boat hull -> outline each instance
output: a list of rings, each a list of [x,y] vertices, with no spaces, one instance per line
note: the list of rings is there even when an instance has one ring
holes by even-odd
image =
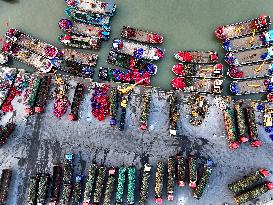
[[[202,64],[209,63],[217,63],[218,61],[218,56],[217,52],[213,51],[180,51],[175,54],[174,53],[174,58],[184,63],[204,63]]]
[[[101,43],[100,39],[93,37],[88,37],[73,35],[60,35],[59,37],[59,41],[65,45],[70,47],[77,48],[87,49],[96,50],[100,49],[101,45]]]
[[[241,37],[258,32],[262,32],[268,29],[271,23],[271,21],[270,16],[260,16],[260,17],[253,19],[232,24],[218,27],[215,32],[216,37],[221,40],[229,39],[239,37]]]
[[[221,94],[223,91],[223,80],[217,79],[209,79],[193,78],[181,77],[177,77],[179,78],[174,78],[171,83],[173,89],[178,90],[185,92],[194,93],[202,93]]]
[[[92,14],[80,11],[72,7],[69,7],[65,9],[65,13],[66,15],[74,20],[91,25],[101,25],[99,26],[105,25],[109,25],[110,23],[110,17],[108,16],[100,15],[96,14]]]
[[[175,75],[183,77],[193,77],[212,78],[222,78],[223,76],[223,65],[221,64],[184,64],[180,63],[173,66],[172,70]]]
[[[127,54],[135,57],[138,59],[145,59],[153,61],[162,59],[164,56],[164,50],[160,48],[156,47],[152,47],[136,43],[132,42],[125,41],[123,40],[117,39],[113,41],[112,51],[113,49],[115,52]]]
[[[152,44],[162,44],[164,40],[164,37],[156,33],[151,32],[142,30],[140,29],[133,28],[128,26],[123,26],[123,28],[121,32],[121,37],[131,40],[139,41],[140,42]]]

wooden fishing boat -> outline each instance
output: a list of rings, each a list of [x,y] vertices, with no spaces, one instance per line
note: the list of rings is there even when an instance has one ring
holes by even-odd
[[[260,17],[253,19],[237,23],[218,27],[215,32],[216,37],[222,40],[227,39],[238,37],[240,37],[251,34],[259,32],[262,32],[268,29],[271,23],[270,16],[260,16]]]
[[[63,170],[62,166],[58,165],[54,165],[53,168],[52,184],[50,196],[50,205],[56,205],[58,202],[61,194],[62,180],[62,176]]]
[[[217,63],[218,61],[218,53],[214,51],[178,51],[178,52],[174,54],[174,58],[182,62],[187,63]]]
[[[95,87],[92,93],[91,100],[91,112],[94,117],[100,121],[103,121],[105,118],[106,117],[110,115],[110,103],[109,98],[107,94],[108,90],[110,89],[110,85],[108,84],[95,84]]]
[[[163,162],[159,161],[157,162],[156,175],[155,192],[155,203],[158,204],[163,204],[163,188],[164,172],[164,166]]]
[[[19,70],[15,68],[5,67],[0,67],[1,68],[0,71],[0,107],[2,111],[3,109],[3,107],[9,95],[11,90],[14,85],[18,71]]]
[[[93,54],[81,52],[76,50],[68,49],[63,49],[62,51],[63,55],[63,59],[66,61],[72,62],[76,63],[80,65],[92,66],[96,66],[97,61],[98,57],[98,55],[97,54]]]
[[[9,60],[8,55],[5,54],[0,51],[0,65],[6,64]]]
[[[110,124],[111,126],[115,126],[117,123],[117,114],[119,106],[118,104],[119,100],[119,98],[118,91],[116,87],[112,87],[110,93],[109,102],[110,100]]]
[[[272,76],[273,72],[273,63],[271,62],[262,62],[258,63],[254,63],[246,65],[236,66],[230,66],[228,73],[229,77],[230,77],[233,79],[245,79],[258,78],[263,77]]]
[[[73,101],[71,105],[71,111],[69,115],[68,114],[68,118],[70,121],[74,121],[78,120],[79,116],[78,117],[79,113],[80,104],[83,99],[84,89],[84,85],[79,83],[78,83],[76,87],[73,99]]]
[[[262,144],[261,140],[259,139],[259,135],[258,128],[256,120],[255,112],[253,107],[250,106],[245,109],[246,117],[246,122],[248,133],[249,139],[251,146],[256,148],[261,146]]]
[[[172,136],[176,136],[177,134],[177,123],[179,119],[180,115],[178,111],[177,98],[176,94],[174,92],[170,92],[169,98],[170,104],[169,121],[169,127],[170,135]]]
[[[194,126],[201,126],[207,116],[208,112],[209,106],[208,100],[203,96],[196,94],[197,95],[192,95],[188,98],[187,105],[188,103],[190,114],[189,112],[190,117],[189,122]]]
[[[175,75],[183,77],[192,77],[211,78],[222,78],[223,76],[223,65],[221,64],[184,64],[180,63],[173,66],[172,70]]]
[[[96,171],[97,173],[98,166],[95,164],[91,164],[89,168],[87,177],[86,181],[84,194],[83,199],[83,205],[90,205],[91,198],[92,194],[93,187],[95,183]]]
[[[31,51],[42,56],[46,58],[52,59],[54,58],[61,57],[61,53],[59,51],[57,47],[51,45],[51,44],[43,42],[38,39],[31,36],[17,29],[12,28],[10,29],[9,29],[5,35],[6,38],[12,43],[14,43]]]
[[[1,176],[0,187],[1,185],[0,198],[0,203],[4,205],[7,204],[7,199],[8,197],[11,184],[12,176],[12,170],[10,169],[3,169]]]
[[[15,58],[19,61],[35,68],[40,72],[46,73],[50,72],[52,68],[59,68],[61,63],[61,60],[57,59],[48,59],[44,57],[30,51],[26,49],[12,44],[8,42],[5,42],[3,45],[2,50],[3,52],[8,54]]]
[[[243,80],[233,81],[230,85],[230,90],[232,94],[239,95],[249,94],[264,93],[268,91],[271,92],[271,88],[273,84],[270,79],[251,79],[247,80]]]
[[[65,0],[66,4],[69,6],[76,8],[77,10],[86,12],[91,13],[101,14],[111,16],[113,16],[116,9],[116,5],[112,2],[104,2],[96,0]]]
[[[136,43],[122,40],[118,39],[115,39],[113,42],[112,50],[117,51],[115,52],[127,54],[131,56],[133,56],[138,59],[147,59],[152,61],[162,59],[164,56],[164,50],[160,48],[156,47],[151,47],[149,46]]]
[[[186,169],[185,164],[186,166],[185,158],[179,155],[176,156],[177,164],[176,162],[177,166],[177,182],[179,187],[183,187],[186,186]]]
[[[127,204],[130,205],[134,205],[135,203],[135,197],[136,181],[136,168],[133,166],[131,166],[127,168],[128,178],[127,176],[128,181],[127,192]]]
[[[213,170],[212,165],[213,165],[213,161],[211,160],[207,160],[207,162],[203,164],[203,167],[202,174],[199,181],[197,186],[193,193],[193,197],[197,199],[200,199],[202,196],[206,188]]]
[[[101,67],[99,71],[99,79],[109,81],[120,82],[124,83],[128,83],[132,84],[139,83],[139,85],[148,85],[150,84],[151,76],[148,72],[144,72],[128,70],[124,71],[120,69],[116,69]]]
[[[121,32],[121,37],[128,39],[137,41],[152,44],[162,44],[164,39],[164,37],[159,34],[134,28],[127,26],[123,26],[123,28]]]
[[[197,177],[198,177],[197,174],[197,159],[193,156],[189,156],[188,159],[188,173],[189,183],[189,187],[194,190],[196,188],[197,184],[196,184],[198,180]]]
[[[232,52],[242,51],[264,47],[271,45],[273,41],[273,30],[271,30],[269,31],[261,34],[251,35],[245,36],[245,37],[230,39],[225,40],[223,44],[223,48],[227,51],[234,51]]]
[[[96,50],[100,49],[101,45],[101,41],[99,38],[93,37],[88,37],[73,35],[60,35],[59,37],[59,41],[65,45],[70,47],[86,49]]]
[[[51,84],[51,77],[49,74],[48,76],[44,76],[41,80],[38,92],[36,96],[35,105],[35,111],[36,113],[40,113],[44,112],[44,106],[45,108],[47,98],[48,98],[50,86]]]
[[[74,20],[80,22],[85,23],[91,25],[98,25],[102,26],[103,25],[109,25],[110,23],[110,17],[105,15],[95,14],[84,12],[80,11],[73,7],[69,7],[65,9],[65,14]]]
[[[107,60],[107,62],[116,66],[122,67],[128,69],[135,70],[148,71],[151,75],[155,75],[157,72],[157,67],[156,65],[151,63],[147,60],[143,59],[138,59],[132,56],[125,54],[116,52],[112,50],[109,53]]]
[[[84,23],[72,22],[71,20],[67,19],[61,19],[58,24],[61,30],[70,34],[74,34],[79,36],[94,37],[105,40],[108,40],[110,35],[110,28],[107,26],[106,25],[100,26],[89,25]]]
[[[41,80],[41,77],[39,76],[32,76],[29,82],[29,86],[27,91],[25,92],[28,94],[26,94],[24,102],[25,106],[24,112],[28,115],[30,115],[34,114],[35,104],[35,103],[37,96]]]
[[[67,61],[66,63],[65,61],[65,66],[58,70],[60,70],[64,72],[68,73],[72,75],[84,78],[90,78],[92,79],[94,75],[95,69],[89,66],[81,65],[80,65],[77,63],[69,61]]]
[[[231,52],[227,53],[225,57],[225,61],[231,66],[247,65],[247,64],[263,62],[269,61],[273,59],[273,47],[265,48],[267,47],[261,47],[263,48],[258,48],[254,50],[248,50],[240,52],[235,53]]]
[[[152,96],[151,98],[151,93],[150,91],[146,91],[143,96],[142,100],[143,102],[141,108],[142,106],[142,111],[140,117],[140,126],[139,126],[141,130],[146,130],[148,127],[148,121],[150,113],[150,108],[151,102]]]
[[[180,90],[184,92],[206,93],[221,94],[223,91],[223,80],[217,79],[208,79],[192,78],[176,77],[178,78],[174,78],[171,82],[172,87],[176,90]]]
[[[149,181],[151,169],[151,166],[150,165],[146,163],[144,166],[142,174],[142,178],[140,191],[139,196],[140,194],[139,199],[139,205],[146,205],[147,203],[148,195]]]
[[[32,176],[29,178],[28,189],[28,196],[27,200],[29,204],[37,204],[37,197],[39,182],[39,177],[37,176]]]
[[[124,191],[125,187],[126,173],[126,167],[122,166],[123,167],[119,167],[118,172],[118,177],[117,184],[118,182],[117,190],[115,196],[115,204],[122,204],[123,200]]]
[[[111,203],[112,196],[114,189],[116,174],[116,169],[114,167],[110,167],[112,168],[109,168],[108,173],[108,177],[105,190],[104,195],[103,204],[108,205],[112,204]]]
[[[47,199],[49,189],[50,181],[50,175],[48,174],[39,174],[39,181],[37,197],[37,204],[45,204]]]
[[[98,175],[96,180],[94,192],[93,197],[93,204],[100,204],[102,193],[102,191],[104,187],[104,182],[106,175],[106,168],[102,166],[100,166],[98,170]]]
[[[67,111],[68,107],[70,104],[69,100],[68,99],[67,94],[69,86],[62,78],[58,77],[56,77],[56,83],[57,87],[55,89],[53,94],[54,98],[54,108],[53,113],[57,118],[61,118]]]
[[[169,201],[173,201],[174,197],[174,188],[176,175],[175,162],[176,164],[175,159],[175,157],[169,157],[168,162],[168,173],[167,190],[167,198]]]
[[[74,204],[81,204],[82,199],[84,178],[83,175],[77,175],[75,181],[75,183],[73,185],[73,190],[72,201],[71,199],[73,205]]]

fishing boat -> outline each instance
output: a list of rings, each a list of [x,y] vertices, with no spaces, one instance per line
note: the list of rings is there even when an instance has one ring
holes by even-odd
[[[77,175],[75,181],[75,183],[73,185],[73,190],[72,201],[71,199],[73,205],[74,204],[81,204],[82,199],[84,179],[83,175]]]
[[[104,182],[106,175],[106,168],[104,166],[100,166],[98,169],[98,173],[95,185],[95,187],[93,195],[93,204],[100,204],[102,193],[102,191],[104,187]]]
[[[151,167],[150,165],[146,163],[144,166],[142,174],[141,189],[140,187],[139,198],[139,205],[146,205],[147,203],[148,196],[149,180],[151,172]]]
[[[108,63],[117,66],[122,67],[127,69],[144,71],[148,71],[151,75],[155,75],[157,72],[157,67],[156,65],[151,63],[147,60],[143,59],[138,59],[133,56],[127,55],[128,54],[119,53],[115,51],[111,50],[109,53],[107,60]]]
[[[99,26],[105,25],[109,25],[110,23],[110,17],[105,15],[96,14],[84,12],[80,11],[73,7],[69,7],[65,9],[65,14],[69,17],[76,21],[83,23],[85,23],[91,25],[101,25]]]
[[[97,61],[98,57],[98,55],[97,54],[93,54],[81,52],[76,50],[68,49],[63,49],[62,51],[63,55],[63,59],[66,61],[72,62],[76,63],[80,65],[92,66],[96,66]]]
[[[69,100],[68,99],[67,94],[69,86],[62,78],[58,77],[57,76],[55,81],[57,86],[54,91],[53,95],[54,99],[54,108],[53,113],[57,118],[61,118],[67,111],[68,107],[70,104]]]
[[[150,44],[162,44],[164,40],[164,38],[162,35],[152,32],[146,31],[139,29],[134,28],[127,26],[123,26],[123,28],[121,32],[121,37],[128,39],[137,41]]]
[[[90,13],[101,14],[111,16],[113,16],[116,9],[116,5],[112,2],[104,2],[96,0],[65,0],[66,4],[69,6],[76,8],[77,10],[86,12]]]
[[[58,202],[61,194],[62,178],[63,169],[62,166],[58,165],[54,165],[53,168],[52,185],[50,196],[50,205],[56,205]]]
[[[273,63],[269,61],[269,62],[252,63],[252,64],[237,66],[230,66],[227,75],[233,79],[249,79],[254,78],[252,79],[263,77],[272,76],[273,72]]]
[[[197,94],[195,95],[191,95],[188,99],[187,103],[190,109],[190,117],[189,122],[194,126],[201,126],[203,122],[207,116],[209,107],[208,102],[208,100],[203,96]]]
[[[180,155],[177,155],[176,158],[177,164],[176,162],[177,166],[177,182],[179,187],[183,187],[186,186],[186,169],[185,164],[186,166],[185,159],[185,158]]]
[[[15,58],[19,61],[35,68],[40,72],[46,73],[50,72],[52,68],[56,68],[60,67],[61,61],[62,60],[56,59],[48,59],[42,56],[32,52],[24,48],[14,45],[10,44],[12,43],[6,42],[3,44],[2,51],[5,53]]]
[[[196,188],[198,179],[196,178],[198,177],[197,174],[197,159],[193,156],[189,156],[188,159],[188,173],[189,183],[189,187],[194,190]]]
[[[272,92],[273,88],[273,83],[271,79],[249,79],[247,80],[241,80],[233,81],[230,85],[230,90],[232,94],[239,95],[249,94],[264,93],[268,91],[268,92]]]
[[[37,197],[39,182],[39,177],[37,176],[32,176],[29,178],[28,187],[28,195],[27,200],[29,204],[37,204]]]
[[[194,78],[190,78],[176,77],[178,78],[174,78],[171,82],[172,87],[176,90],[179,90],[185,92],[208,93],[219,94],[221,94],[223,90],[223,80],[217,79],[208,79]]]
[[[110,88],[110,85],[108,84],[95,84],[95,87],[91,97],[91,112],[94,117],[100,121],[103,121],[105,118],[106,117],[110,115],[110,101],[108,96],[107,93]]]
[[[50,175],[48,174],[40,174],[38,175],[39,177],[39,181],[37,197],[37,204],[45,204],[47,199],[49,189],[50,181]]]
[[[124,83],[128,83],[132,84],[139,83],[139,85],[148,85],[150,84],[151,76],[148,72],[144,72],[128,70],[124,71],[120,69],[116,69],[101,67],[99,71],[99,79],[109,81],[120,82]]]
[[[273,30],[270,30],[270,31],[262,33],[263,34],[250,35],[245,37],[239,38],[229,39],[225,40],[223,44],[223,48],[227,51],[234,51],[232,52],[242,51],[264,47],[271,45],[273,42]]]
[[[215,32],[216,37],[221,40],[229,39],[237,37],[242,37],[251,34],[266,31],[269,27],[271,23],[271,21],[270,16],[260,16],[260,17],[253,19],[232,24],[218,27]]]
[[[178,51],[178,52],[174,54],[174,58],[184,63],[198,63],[202,64],[207,63],[217,63],[218,61],[218,53],[214,51]]]
[[[110,167],[112,168],[109,168],[108,173],[108,177],[105,190],[104,195],[103,204],[108,205],[112,204],[111,203],[111,200],[114,189],[116,174],[116,169],[114,167]]]
[[[2,145],[7,141],[10,136],[14,131],[16,127],[16,124],[13,122],[9,122],[4,126],[0,127],[0,145]]]
[[[74,76],[77,76],[83,78],[90,78],[92,79],[94,75],[95,69],[89,66],[81,65],[80,65],[74,62],[69,61],[65,62],[65,66],[58,70],[60,70],[64,72],[68,73]]]
[[[231,52],[227,53],[225,57],[225,61],[231,66],[236,66],[249,64],[254,63],[264,62],[268,61],[273,60],[273,47],[265,48],[267,47],[261,47],[263,48],[258,48],[253,50],[249,50],[238,52]]]
[[[95,164],[91,164],[89,168],[87,177],[85,187],[83,199],[83,205],[90,205],[91,198],[92,194],[93,187],[95,183],[96,171],[97,173],[98,166]]]
[[[28,115],[30,115],[34,114],[35,104],[35,103],[37,96],[41,80],[41,77],[39,76],[32,76],[29,82],[29,86],[26,92],[26,93],[24,101],[25,107],[24,112]]]
[[[79,83],[78,83],[76,87],[73,99],[73,101],[71,105],[71,111],[69,115],[68,114],[68,118],[70,121],[74,121],[78,120],[79,116],[78,117],[79,113],[80,104],[83,99],[84,89],[84,85]]]
[[[119,106],[118,104],[119,100],[119,98],[118,91],[116,87],[112,87],[110,93],[110,98],[109,96],[110,104],[110,124],[111,126],[115,126],[117,123],[117,114]]]
[[[0,65],[6,64],[9,60],[8,55],[5,54],[0,51]]]
[[[101,45],[101,41],[99,38],[93,37],[88,37],[75,35],[71,34],[73,35],[60,35],[59,37],[59,41],[63,44],[70,47],[86,49],[96,50],[100,49]]]
[[[211,78],[222,78],[223,76],[223,65],[221,64],[188,64],[178,63],[172,67],[172,70],[175,75],[183,77],[192,77]]]
[[[163,162],[159,161],[158,160],[156,170],[156,174],[155,191],[155,203],[158,204],[163,204],[163,188],[164,172],[164,166]]]
[[[143,98],[143,103],[141,107],[142,107],[142,111],[140,117],[140,129],[142,130],[146,130],[148,126],[148,121],[150,113],[151,96],[151,92],[149,91],[148,91],[144,93]]]
[[[133,205],[135,204],[135,200],[136,196],[135,197],[136,181],[136,167],[132,166],[131,166],[127,168],[127,174],[128,178],[127,176],[128,181],[127,192],[127,204],[129,205]]]
[[[178,111],[177,98],[176,94],[174,92],[170,92],[170,98],[169,96],[170,101],[170,105],[169,120],[169,125],[170,135],[172,136],[176,136],[177,134],[177,123],[179,119],[180,114],[179,113]]]
[[[49,74],[48,76],[44,76],[41,80],[38,92],[36,96],[35,105],[35,111],[36,113],[40,113],[44,112],[45,104],[46,106],[46,101],[49,95],[49,91],[51,83],[51,77]]]
[[[250,143],[252,147],[256,148],[261,146],[262,144],[261,140],[259,139],[259,135],[258,128],[256,120],[255,112],[253,107],[250,106],[245,109],[246,117],[246,122],[248,133]]]
[[[174,199],[174,190],[176,174],[176,170],[175,166],[176,162],[175,157],[169,157],[168,162],[168,173],[167,190],[167,198],[169,201],[173,201]]]
[[[159,60],[163,58],[164,56],[164,50],[160,48],[156,47],[151,47],[149,46],[136,43],[122,40],[120,39],[116,39],[113,41],[112,50],[113,50],[119,53],[122,53],[127,54],[131,56],[133,56],[138,59],[145,59],[153,61],[154,60]]]
[[[9,193],[11,187],[12,175],[12,170],[10,169],[3,169],[1,176],[1,181],[0,186],[2,187],[0,193],[0,203],[4,205],[7,204],[7,201]]]
[[[61,57],[63,56],[61,54],[57,47],[51,45],[47,43],[43,42],[38,39],[31,36],[23,32],[18,30],[19,29],[10,28],[5,35],[6,38],[12,43],[18,44],[17,45],[29,50],[46,58],[51,59]]]
[[[107,26],[106,25],[100,26],[89,25],[84,23],[72,22],[71,20],[67,19],[61,19],[58,24],[61,30],[70,34],[78,35],[79,36],[94,37],[105,40],[108,40],[110,35],[110,28]]]

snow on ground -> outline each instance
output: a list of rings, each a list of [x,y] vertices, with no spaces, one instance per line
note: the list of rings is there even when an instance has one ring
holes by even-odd
[[[163,160],[166,166],[168,157],[179,153],[183,155],[194,154],[202,158],[211,158],[215,163],[215,168],[210,180],[208,188],[201,200],[196,200],[191,196],[191,192],[188,187],[182,188],[175,187],[175,197],[173,202],[167,202],[166,197],[166,173],[164,181],[164,204],[187,205],[218,205],[226,203],[233,204],[232,193],[228,191],[227,184],[239,179],[245,175],[261,167],[273,170],[273,164],[271,143],[260,125],[259,132],[264,145],[256,150],[245,144],[235,151],[229,149],[226,142],[222,111],[218,109],[212,97],[208,97],[210,105],[208,115],[201,127],[194,127],[189,124],[187,107],[184,102],[187,95],[179,94],[179,109],[181,116],[178,123],[178,135],[174,137],[169,136],[169,109],[168,94],[157,89],[152,89],[152,98],[149,123],[149,130],[143,132],[138,129],[142,104],[141,99],[144,89],[137,87],[131,96],[127,110],[125,131],[121,132],[116,128],[109,127],[109,119],[99,123],[90,113],[90,92],[86,92],[84,100],[81,105],[80,120],[76,122],[66,120],[70,110],[59,120],[53,114],[53,101],[49,99],[45,114],[30,116],[24,121],[23,106],[21,97],[15,98],[14,103],[15,110],[14,115],[17,125],[16,130],[0,150],[0,169],[11,168],[14,172],[8,204],[26,205],[27,182],[30,175],[42,172],[47,172],[51,173],[53,164],[64,162],[64,155],[71,152],[76,153],[81,152],[86,164],[85,174],[89,165],[94,161],[108,166],[135,165],[139,171],[147,161],[153,166],[149,191],[149,204],[154,204],[155,169],[157,160]],[[273,195],[269,192],[262,197],[260,201],[269,201]],[[11,113],[3,117],[2,124],[12,117]],[[69,100],[73,99],[74,90],[69,91]],[[77,84],[72,83],[72,88]],[[273,180],[272,176],[267,180]]]

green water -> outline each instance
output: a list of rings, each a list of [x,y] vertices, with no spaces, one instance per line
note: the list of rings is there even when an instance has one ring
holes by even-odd
[[[257,17],[261,14],[267,14],[273,16],[273,4],[272,0],[178,0],[117,0],[117,11],[111,22],[111,38],[108,42],[104,42],[100,51],[94,53],[99,53],[99,60],[96,72],[100,66],[112,66],[105,63],[113,37],[119,37],[121,29],[123,25],[128,25],[145,29],[160,33],[164,35],[165,41],[162,47],[167,51],[164,59],[157,63],[159,68],[158,73],[152,80],[152,85],[166,89],[170,89],[170,81],[174,76],[170,68],[177,62],[172,56],[177,50],[217,50],[222,58],[224,53],[220,43],[214,36],[214,31],[217,26],[232,23]],[[57,36],[62,33],[59,29],[57,23],[60,18],[67,17],[63,12],[66,6],[63,0],[0,0],[0,35],[3,36],[7,29],[3,22],[8,22],[9,27],[15,27],[24,31],[42,40],[49,42],[62,48],[61,44],[58,43]],[[21,67],[27,68],[25,65],[15,63]]]

